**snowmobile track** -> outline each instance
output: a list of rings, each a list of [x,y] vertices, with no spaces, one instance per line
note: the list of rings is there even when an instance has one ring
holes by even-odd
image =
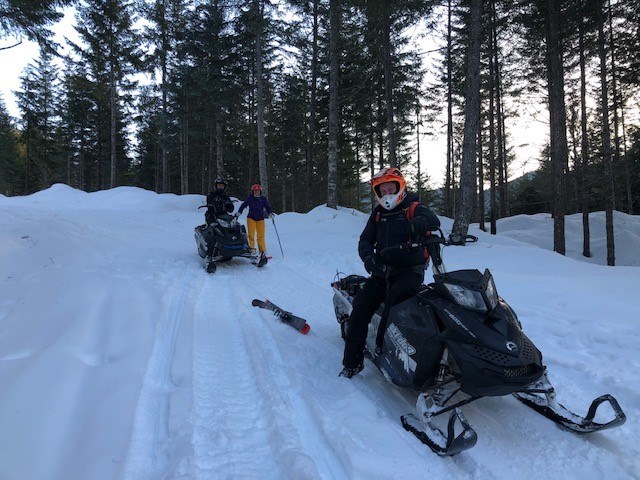
[[[157,323],[155,339],[147,365],[137,403],[127,458],[124,471],[124,478],[157,478],[165,469],[168,455],[165,451],[169,449],[169,422],[170,393],[174,387],[171,374],[177,336],[182,319],[186,316],[188,310],[193,309],[194,297],[193,292],[197,292],[200,282],[194,274],[196,267],[186,263],[172,293],[161,310],[164,314]]]
[[[239,476],[262,478],[265,471],[278,471],[278,466],[274,461],[267,429],[271,419],[265,413],[269,408],[261,400],[260,392],[256,388],[256,374],[253,369],[243,333],[242,319],[236,316],[233,299],[234,295],[230,277],[222,272],[216,277],[207,277],[194,311],[193,352],[193,393],[190,420],[193,426],[191,445],[193,450],[192,457],[187,459],[189,478],[233,478]]]

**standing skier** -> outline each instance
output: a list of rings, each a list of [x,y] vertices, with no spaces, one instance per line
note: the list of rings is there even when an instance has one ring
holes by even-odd
[[[251,188],[251,192],[240,206],[238,213],[241,213],[247,206],[249,210],[247,217],[247,225],[249,246],[254,253],[255,251],[255,237],[257,234],[257,240],[259,251],[261,256],[266,256],[265,227],[265,218],[274,216],[273,212],[267,199],[262,193],[262,187],[258,184],[254,184]]]
[[[339,374],[350,379],[364,368],[364,351],[368,327],[373,315],[381,304],[385,302],[376,343],[376,355],[381,352],[386,323],[391,307],[412,296],[423,282],[427,259],[422,248],[398,249],[381,253],[386,247],[393,247],[424,239],[430,230],[437,229],[440,225],[438,218],[426,207],[417,201],[418,196],[407,193],[405,179],[396,167],[382,169],[370,180],[378,205],[374,209],[360,237],[358,251],[366,269],[371,276],[353,301],[353,309],[349,319],[343,361],[344,368]]]
[[[214,189],[207,196],[207,204],[208,208],[205,214],[206,225],[208,225],[213,222],[216,216],[232,212],[234,208],[233,203],[230,198],[225,192],[227,184],[223,178],[217,177],[214,182]]]

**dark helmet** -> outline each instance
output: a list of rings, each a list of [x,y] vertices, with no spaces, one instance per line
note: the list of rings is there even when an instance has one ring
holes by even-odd
[[[216,191],[225,191],[227,186],[227,182],[221,177],[217,177],[214,182],[214,190]],[[218,189],[218,185],[221,185],[219,184],[223,185],[223,188],[221,189],[222,190]]]

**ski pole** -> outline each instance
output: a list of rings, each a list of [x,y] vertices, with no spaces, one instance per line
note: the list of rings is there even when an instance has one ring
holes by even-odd
[[[276,233],[281,252],[284,259],[284,255],[278,232],[276,226],[274,217],[272,216],[271,218],[273,223],[274,229]]]

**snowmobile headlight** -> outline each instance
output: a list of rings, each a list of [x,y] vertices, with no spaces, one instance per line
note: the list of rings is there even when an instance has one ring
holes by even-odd
[[[457,304],[463,307],[485,312],[487,309],[484,298],[480,292],[469,289],[460,285],[456,285],[447,283],[443,283]]]
[[[221,226],[224,228],[231,228],[231,222],[223,219],[217,219],[217,220],[220,226]]]
[[[489,278],[486,289],[486,295],[488,310],[492,310],[496,307],[498,303],[498,299],[497,292],[494,281],[491,275],[489,273]]]

